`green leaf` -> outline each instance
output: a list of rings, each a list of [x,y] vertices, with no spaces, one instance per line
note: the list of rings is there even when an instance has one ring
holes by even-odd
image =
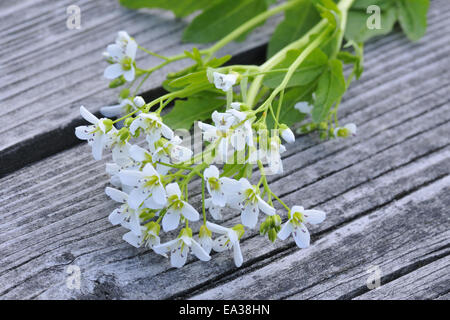
[[[312,116],[314,122],[321,122],[325,120],[332,106],[344,93],[346,89],[345,79],[343,73],[343,67],[342,62],[336,59],[334,59],[329,61],[328,69],[323,73],[319,79],[316,94],[315,104],[313,109]]]
[[[315,49],[303,62],[297,70],[293,74],[286,88],[305,85],[315,80],[324,70],[328,61],[328,57],[319,49]],[[274,69],[282,69],[289,68],[301,53],[301,50],[294,49],[287,52],[284,60],[274,67]],[[263,84],[270,88],[276,88],[283,80],[285,76],[286,72],[278,72],[276,73],[271,73],[266,75]]]
[[[206,70],[201,70],[203,71],[194,72],[176,79],[168,83],[169,87],[176,88],[181,88],[185,87],[189,85],[197,85],[205,83],[209,83],[206,74]]]
[[[296,123],[302,121],[305,115],[299,112],[295,107],[296,103],[303,101],[310,101],[312,98],[312,93],[317,85],[315,82],[309,84],[305,86],[300,86],[296,87],[286,90],[284,96],[280,112],[279,120],[278,120],[280,124],[284,123],[288,126],[291,126]],[[271,117],[267,117],[267,126],[270,131],[274,127],[275,120]],[[274,111],[276,115],[278,107],[278,102],[275,102],[274,105],[275,106]]]
[[[296,6],[291,8],[285,12],[285,18],[276,28],[268,44],[268,57],[272,56],[284,47],[294,41],[301,38],[305,34],[321,20],[320,15],[311,1],[303,1]]]
[[[183,37],[184,41],[200,43],[206,43],[216,41],[224,37],[241,25],[255,16],[267,9],[267,4],[265,0],[221,0],[204,11],[194,19],[184,32]]]
[[[374,5],[379,6],[382,11],[388,9],[392,6],[392,2],[397,0],[356,0],[352,5],[351,9],[356,10],[361,10],[365,12],[369,6]]]
[[[211,0],[119,0],[120,4],[125,7],[132,9],[149,8],[158,8],[166,10],[170,10],[178,17],[182,17],[194,12],[195,11],[203,9],[211,5]]]
[[[398,16],[399,22],[403,30],[409,39],[413,41],[417,41],[418,40],[425,35],[427,26],[427,14],[429,6],[429,0],[397,0],[398,12]]]
[[[383,7],[386,9],[381,9],[380,20],[381,29],[369,29],[367,25],[367,21],[372,16],[366,12],[366,9],[362,10],[350,10],[348,14],[347,27],[346,25],[345,35],[346,39],[361,43],[365,42],[371,38],[376,36],[383,35],[387,34],[391,32],[395,23],[397,19],[397,12],[394,1],[389,0],[389,5],[384,3]]]
[[[172,110],[167,114],[163,118],[164,123],[174,129],[190,129],[195,121],[203,121],[209,119],[213,111],[216,110],[225,105],[225,101],[210,94],[200,97],[190,97],[185,100],[177,100]]]

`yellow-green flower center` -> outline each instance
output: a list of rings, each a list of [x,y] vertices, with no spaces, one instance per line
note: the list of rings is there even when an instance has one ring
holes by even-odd
[[[294,212],[292,216],[292,223],[296,225],[299,225],[305,221],[305,219],[304,215],[300,212]]]
[[[208,180],[208,182],[210,186],[211,190],[216,191],[220,190],[220,184],[219,179],[218,179],[214,177],[210,177]]]
[[[133,62],[131,58],[127,56],[128,57],[124,57],[121,61],[120,63],[121,65],[123,70],[127,71],[131,69],[132,68],[132,64]]]
[[[182,201],[181,201],[177,195],[172,195],[168,197],[168,202],[170,203],[170,207],[171,207],[176,210],[180,210],[182,209],[184,205]]]
[[[151,176],[149,176],[145,178],[144,188],[145,187],[150,188],[154,186],[158,183],[159,180],[157,176],[155,175]]]

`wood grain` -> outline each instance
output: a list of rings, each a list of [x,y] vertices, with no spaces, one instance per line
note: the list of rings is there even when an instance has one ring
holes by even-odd
[[[187,22],[183,20],[175,20],[171,13],[156,10],[134,11],[120,7],[117,0],[107,0],[103,1],[83,0],[76,2],[81,10],[81,30],[71,30],[66,27],[66,7],[74,3],[68,0],[60,1],[41,0],[3,4],[5,12],[0,20],[0,176],[19,168],[28,163],[38,160],[79,143],[73,135],[73,127],[80,124],[79,105],[85,105],[90,111],[97,112],[102,106],[117,103],[118,90],[108,89],[108,81],[103,78],[103,71],[106,66],[102,54],[108,44],[113,42],[118,30],[127,30],[141,46],[167,56],[171,56],[192,48],[194,44],[185,44],[181,42],[181,34]],[[246,62],[251,55],[255,64],[264,54],[264,44],[280,17],[275,17],[251,34],[245,42],[231,44],[218,54],[236,54],[235,62]],[[140,90],[149,98],[161,93],[160,87],[166,73],[191,64],[186,60],[182,60],[154,73]],[[146,68],[158,64],[159,60],[140,51],[137,57],[139,67]]]
[[[149,251],[134,249],[121,240],[124,229],[111,227],[106,216],[117,206],[102,193],[107,182],[103,161],[92,161],[88,146],[83,144],[58,153],[12,173],[0,180],[0,299],[129,299],[192,298],[253,299],[257,298],[316,299],[448,299],[449,279],[448,275],[450,180],[450,43],[446,37],[450,30],[448,1],[433,1],[430,13],[430,26],[427,36],[418,43],[410,43],[398,32],[371,42],[367,47],[366,70],[362,79],[350,88],[340,109],[340,123],[358,123],[358,136],[348,140],[320,141],[315,135],[299,136],[283,156],[286,171],[282,175],[269,177],[272,188],[289,205],[300,204],[310,208],[321,208],[328,213],[327,221],[311,230],[313,243],[307,250],[298,250],[292,241],[270,243],[255,231],[246,231],[241,245],[245,260],[242,268],[235,268],[229,253],[215,254],[208,264],[191,258],[183,269],[172,269],[165,259]],[[18,4],[1,4],[0,16],[5,17],[13,27],[11,31],[28,38],[27,29],[61,19],[48,10],[59,8],[48,3],[36,8],[31,1]],[[21,48],[24,61],[43,49],[46,39],[27,47],[6,32],[1,40]],[[81,267],[82,290],[67,289],[67,268],[70,264]],[[367,269],[374,265],[379,266],[382,272],[381,287],[374,291],[366,287]],[[229,226],[240,221],[237,212],[228,212],[224,223]],[[98,38],[86,30],[86,48],[92,49]],[[104,24],[91,29],[105,28],[104,34],[108,33],[108,18],[115,10],[105,10]],[[192,202],[198,206],[198,181],[192,185]],[[60,50],[69,46],[69,56],[81,49],[63,42]],[[18,20],[17,8],[28,9],[26,19]],[[81,2],[94,11],[101,3]],[[7,53],[10,48],[1,46],[0,62]],[[99,71],[89,70],[84,75],[93,79]],[[141,13],[121,12],[139,19]],[[82,61],[92,63],[90,51]],[[55,135],[55,130],[47,126],[44,131]],[[7,68],[22,68],[10,63]],[[170,50],[178,50],[180,45],[176,44]],[[102,39],[102,46],[111,40]],[[52,74],[45,74],[51,83]],[[168,19],[166,23],[181,24]]]

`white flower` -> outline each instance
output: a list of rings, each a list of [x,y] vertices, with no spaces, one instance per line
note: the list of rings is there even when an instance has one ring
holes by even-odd
[[[128,113],[134,109],[134,105],[132,103],[129,99],[123,99],[125,100],[121,100],[119,104],[115,105],[101,107],[100,111],[103,116],[111,118],[113,117],[117,117]]]
[[[138,170],[139,168],[134,161],[130,158],[130,162],[124,166],[119,166],[118,164],[114,163],[106,163],[106,173],[110,175],[110,183],[114,186],[123,190],[124,192],[128,194],[132,191],[133,187],[131,186],[126,185],[122,184],[122,183],[119,177],[119,173],[124,169],[133,169]]]
[[[280,130],[281,130],[281,135],[284,140],[288,143],[292,143],[295,142],[295,136],[291,129],[288,127],[284,125],[285,126],[282,126]]]
[[[140,113],[134,120],[131,124],[129,128],[131,133],[133,136],[138,128],[142,128],[147,135],[147,141],[150,145],[155,142],[161,138],[161,134],[169,140],[173,138],[173,131],[167,126],[163,123],[159,115],[155,113]]]
[[[241,178],[239,181],[241,185],[240,190],[235,194],[234,194],[232,199],[230,199],[231,203],[242,210],[241,215],[241,220],[243,225],[253,229],[256,225],[258,220],[259,210],[263,211],[266,215],[271,215],[275,214],[275,209],[263,200],[259,195],[259,190],[257,190],[256,186],[252,186],[247,179]]]
[[[126,228],[130,230],[134,235],[139,236],[141,235],[141,228],[139,214],[140,212],[129,207],[127,203],[128,199],[128,194],[119,190],[110,187],[106,187],[105,192],[109,197],[115,201],[122,203],[120,207],[116,209],[109,215],[108,219],[112,225],[117,225],[119,224]]]
[[[154,246],[153,249],[155,252],[164,256],[168,253],[170,253],[171,264],[173,267],[180,268],[185,264],[190,250],[192,251],[197,258],[203,261],[209,261],[210,257],[208,253],[203,249],[199,243],[192,238],[192,231],[190,231],[190,234],[183,229],[179,237],[175,239],[159,245]]]
[[[173,230],[177,228],[180,221],[180,217],[182,216],[186,219],[192,221],[197,221],[199,218],[199,213],[188,203],[182,200],[181,199],[181,192],[179,187],[177,183],[171,183],[166,186],[166,188],[168,199],[168,206],[167,211],[162,219],[162,223],[164,231],[169,231]]]
[[[213,241],[213,250],[217,252],[222,252],[228,249],[233,249],[233,254],[235,265],[239,268],[243,262],[243,258],[239,243],[239,239],[243,234],[243,229],[242,225],[239,225],[234,228],[227,228],[208,222],[206,224],[207,228],[216,233],[222,234],[223,235],[217,238]]]
[[[299,102],[295,104],[294,108],[298,110],[299,112],[310,115],[311,114],[313,109],[313,105],[311,105],[307,102]]]
[[[255,161],[255,156],[262,161],[268,163],[269,169],[265,174],[279,174],[283,173],[283,164],[281,158],[281,153],[285,152],[286,148],[281,144],[279,138],[275,136],[270,139],[268,147],[264,143],[259,150],[250,157],[250,161]]]
[[[133,100],[133,102],[128,99],[124,99],[120,101],[120,103],[116,105],[107,106],[101,107],[100,111],[104,116],[110,118],[114,117],[118,117],[129,113],[145,105],[145,102],[142,97],[138,96],[136,96]]]
[[[211,195],[212,203],[217,206],[224,207],[227,201],[227,195],[231,193],[235,193],[239,191],[241,186],[239,182],[233,179],[226,177],[219,178],[219,171],[217,167],[212,165],[205,169],[203,174],[209,194]]]
[[[121,32],[118,37],[115,44],[108,45],[107,49],[106,54],[104,54],[107,58],[108,62],[113,63],[105,69],[104,73],[104,77],[108,79],[114,79],[120,77],[122,74],[126,81],[133,81],[135,77],[135,68],[134,64],[136,55],[137,47],[138,47],[136,41],[130,37],[125,32]]]
[[[92,147],[92,153],[95,160],[101,160],[104,147],[108,145],[112,142],[111,138],[111,134],[117,131],[112,124],[112,120],[103,118],[99,119],[94,115],[87,110],[84,106],[80,106],[80,112],[81,116],[87,121],[93,125],[85,126],[79,126],[75,128],[75,134],[79,139],[83,140],[87,140],[89,145]]]
[[[213,245],[213,241],[211,237],[212,234],[210,230],[208,229],[207,229],[206,225],[202,225],[200,228],[199,233],[199,238],[198,242],[205,251],[206,253],[210,254]]]
[[[227,132],[230,128],[231,126],[235,124],[236,119],[234,115],[230,113],[226,112],[224,113],[220,113],[216,111],[214,111],[211,116],[212,119],[215,124],[216,129],[221,131],[223,132]]]
[[[150,163],[147,163],[142,171],[134,170],[123,170],[119,173],[119,177],[122,183],[131,186],[136,187],[129,193],[128,203],[132,209],[137,209],[145,200],[145,207],[152,209],[161,209],[167,203],[166,193],[161,182],[160,176]]]
[[[205,199],[205,207],[209,212],[214,219],[217,220],[222,220],[223,218],[221,211],[223,207],[216,205],[213,203],[212,198],[207,198],[209,199]]]
[[[336,138],[341,137],[341,138],[345,138],[351,135],[354,136],[356,135],[357,129],[357,128],[356,124],[352,123],[348,123],[350,124],[347,124],[343,127],[338,127],[334,129],[334,134]]]
[[[165,163],[169,162],[169,158],[162,155],[158,153],[151,153],[147,150],[143,148],[136,145],[132,145],[129,150],[130,157],[134,160],[141,164],[148,163],[156,163],[156,171],[161,175],[166,175],[170,168],[171,167],[165,166],[155,162],[161,161]]]
[[[179,136],[175,136],[163,146],[165,147],[163,148],[168,148],[170,152],[170,159],[175,163],[179,163],[187,161],[192,157],[193,153],[190,149],[181,145],[182,141],[180,137]]]
[[[244,150],[246,145],[253,146],[253,135],[250,120],[245,121],[247,114],[233,109],[229,109],[224,113],[220,113],[216,111],[213,112],[212,116],[215,126],[199,122],[198,125],[203,132],[203,140],[213,143],[220,139],[216,148],[218,153],[217,155],[218,159],[225,161],[228,159],[228,155],[231,154],[230,149],[240,151]]]
[[[216,72],[213,73],[214,83],[215,87],[226,92],[230,90],[237,80],[237,76],[234,74],[223,74]]]
[[[307,248],[310,244],[310,235],[304,223],[317,224],[323,222],[326,216],[325,212],[318,210],[304,210],[304,208],[300,206],[294,206],[291,210],[291,217],[289,221],[285,223],[281,229],[278,233],[278,238],[284,240],[292,234],[297,246],[300,248]]]

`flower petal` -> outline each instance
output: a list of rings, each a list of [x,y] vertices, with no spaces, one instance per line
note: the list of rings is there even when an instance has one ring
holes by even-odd
[[[172,139],[174,134],[172,130],[166,125],[162,123],[161,124],[161,132],[164,137],[170,140]]]
[[[207,228],[211,230],[213,232],[223,234],[227,234],[229,232],[229,228],[223,227],[219,225],[212,223],[208,221],[206,223]]]
[[[80,109],[80,113],[81,115],[84,119],[92,124],[96,124],[100,121],[99,120],[96,116],[91,113],[83,106],[81,106]]]
[[[258,206],[260,210],[261,210],[268,215],[274,215],[276,211],[275,209],[266,202],[259,196],[256,196],[258,200]]]
[[[128,197],[129,196],[125,193],[117,189],[109,187],[106,187],[105,192],[111,199],[117,202],[125,203],[127,201]]]
[[[126,217],[122,214],[120,208],[113,210],[109,216],[108,217],[109,222],[113,225],[117,225],[121,223],[124,219]]]
[[[178,212],[171,211],[167,211],[162,220],[162,222],[163,230],[167,232],[175,229],[178,227],[180,219],[180,213]]]
[[[123,74],[123,75],[126,81],[130,82],[134,80],[135,76],[135,70],[134,66],[131,66],[130,70],[128,70],[124,72],[122,70]]]
[[[139,248],[142,244],[142,237],[137,235],[130,231],[130,232],[124,234],[122,238],[123,240],[127,242],[131,245],[137,248]]]
[[[144,175],[141,171],[133,170],[126,170],[126,169],[119,172],[119,177],[122,183],[126,185],[132,186],[136,186],[140,184],[139,180],[144,177]]]
[[[171,251],[171,264],[173,267],[180,268],[186,263],[188,252],[189,254],[189,247],[186,245],[182,246],[180,241],[180,245]]]
[[[294,229],[293,234],[294,239],[296,244],[299,248],[305,248],[309,247],[310,243],[310,235],[306,227],[302,224],[301,225],[301,226]]]
[[[243,258],[239,243],[238,242],[233,244],[233,254],[234,260],[236,267],[240,267],[241,266],[243,262]]]
[[[142,162],[142,161],[146,160],[147,156],[147,151],[143,148],[140,147],[136,145],[132,145],[129,150],[129,155],[136,161]]]
[[[183,201],[183,207],[181,210],[182,215],[187,219],[191,221],[195,221],[199,220],[199,215],[198,211],[194,208],[188,203]]]
[[[241,213],[241,220],[243,225],[248,227],[253,229],[256,225],[258,220],[258,216],[259,210],[257,206],[252,204],[248,204]]]
[[[204,250],[200,244],[193,239],[192,238],[192,242],[191,247],[192,251],[197,257],[199,259],[203,261],[209,261],[211,258],[209,254]]]
[[[152,189],[152,199],[157,203],[161,205],[165,205],[167,203],[167,199],[165,190],[161,184],[159,184]]]
[[[304,210],[303,213],[306,222],[313,224],[318,224],[324,221],[326,217],[326,213],[324,211],[318,210]]]
[[[138,209],[140,205],[144,202],[144,200],[148,198],[150,192],[147,189],[135,188],[130,192],[128,199],[128,203],[131,209]]]
[[[212,246],[213,250],[217,252],[222,252],[232,247],[232,245],[227,236],[225,235],[224,235],[215,239]]]
[[[87,140],[93,137],[94,135],[90,132],[94,129],[92,127],[88,126],[79,126],[75,128],[75,134],[78,139],[83,140]]]
[[[104,77],[107,79],[113,79],[117,78],[123,74],[123,70],[121,65],[117,63],[116,63],[107,67],[104,72]]]
[[[219,170],[216,166],[212,165],[209,166],[209,167],[204,170],[204,176],[206,180],[212,177],[213,178],[219,178]]]
[[[137,48],[138,47],[136,41],[132,40],[129,40],[126,49],[125,54],[133,60],[135,60]]]
[[[177,195],[179,198],[181,195],[181,191],[178,184],[176,183],[171,183],[166,186],[166,191],[169,198],[172,195]]]
[[[290,235],[293,232],[294,228],[292,224],[288,221],[283,225],[281,229],[278,233],[277,235],[280,240],[286,240]]]
[[[119,104],[117,105],[107,106],[101,107],[100,111],[102,115],[109,118],[116,117],[121,115],[124,113],[124,109],[123,105]]]
[[[94,140],[92,144],[92,154],[94,159],[96,160],[100,160],[102,159],[103,147],[103,134],[100,132],[96,132],[94,138]]]

